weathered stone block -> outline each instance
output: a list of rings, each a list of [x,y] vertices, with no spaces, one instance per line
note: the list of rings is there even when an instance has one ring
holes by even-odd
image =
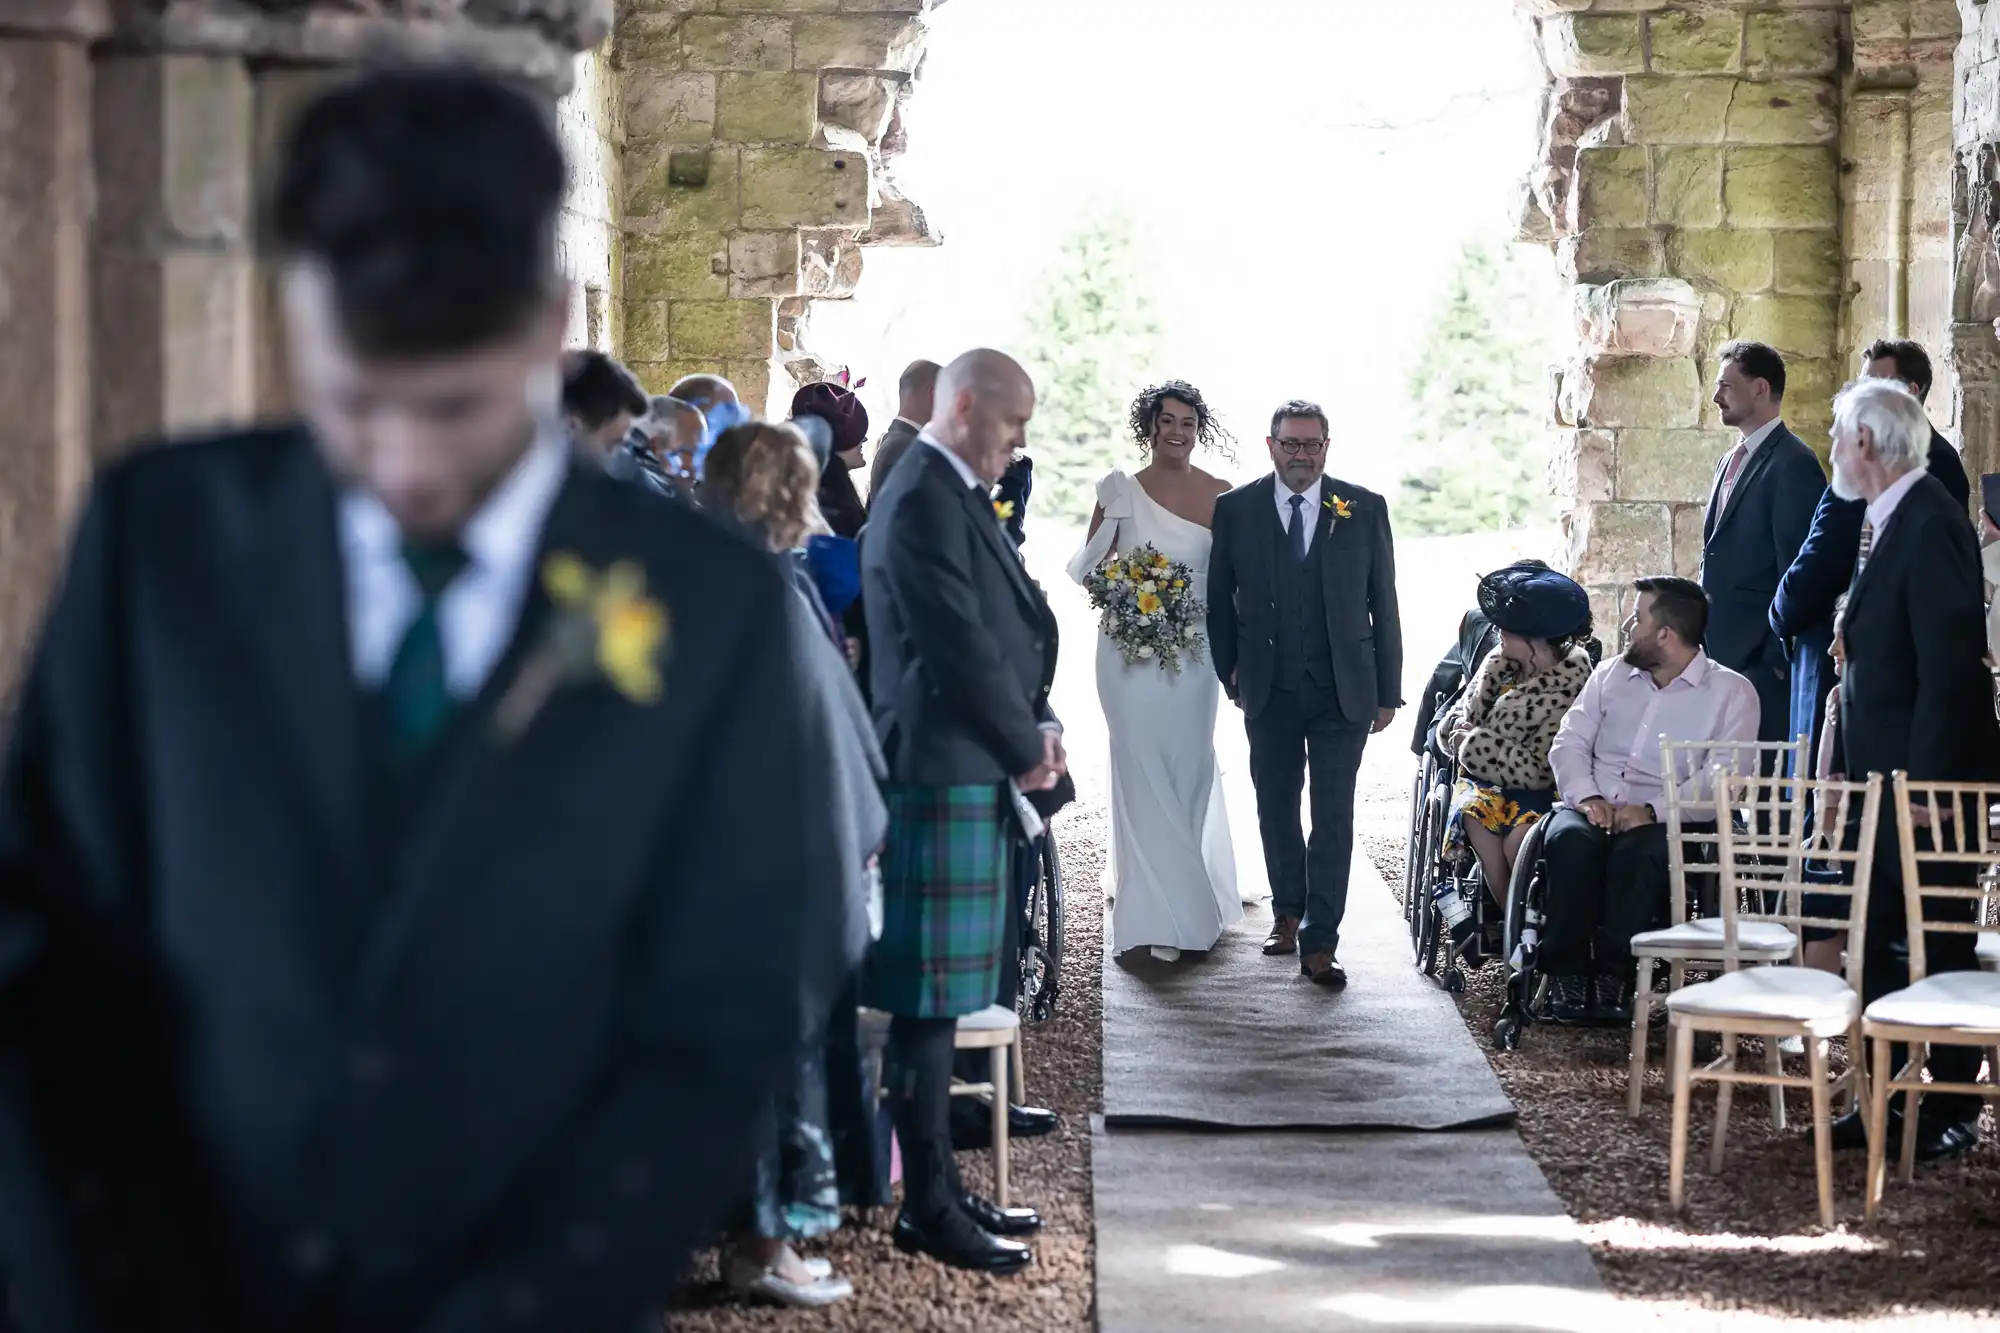
[[[1782,293],[1801,295],[1835,293],[1839,291],[1842,257],[1838,234],[1828,231],[1772,232],[1774,252],[1774,289]]]
[[[717,137],[732,142],[808,143],[816,130],[819,80],[816,74],[789,72],[730,72],[719,75]]]
[[[705,184],[679,185],[672,180],[674,150],[664,145],[628,149],[625,166],[626,190],[625,230],[635,236],[643,233],[717,231],[737,225],[740,209],[741,174],[738,149],[724,148],[708,153]]]
[[[922,55],[926,28],[920,17],[913,15],[887,14],[869,16],[859,15],[798,19],[794,38],[793,61],[796,69],[816,72],[828,68],[913,72]]]
[[[682,32],[685,67],[694,70],[789,70],[793,64],[793,29],[790,20],[776,17],[735,16],[695,16],[684,21]]]
[[[1584,504],[1611,500],[1613,493],[1612,475],[1616,436],[1610,431],[1585,429],[1558,432],[1548,467],[1550,492],[1570,504]]]
[[[1755,292],[1771,287],[1774,274],[1773,232],[1718,229],[1676,231],[1667,241],[1669,269],[1675,276],[1732,292]],[[1834,233],[1803,233],[1831,239]]]
[[[1704,148],[1662,148],[1654,151],[1654,221],[1671,226],[1701,228],[1719,227],[1723,221],[1723,149]]]
[[[664,143],[680,145],[706,143],[715,136],[717,116],[717,77],[713,74],[640,66],[627,68],[618,81],[628,144]]]
[[[1740,84],[1728,112],[1727,137],[1733,143],[1809,144],[1833,142],[1840,130],[1837,88],[1830,82],[1794,80]]]
[[[840,9],[850,12],[886,12],[920,14],[925,13],[942,0],[841,0]]]
[[[1635,76],[1625,79],[1622,123],[1628,144],[1720,144],[1724,139],[1731,103],[1739,83],[1731,78],[1676,78]]]
[[[1651,69],[1660,73],[1712,73],[1733,71],[1738,68],[1743,30],[1742,16],[1735,11],[1667,11],[1650,16]]]
[[[675,300],[721,300],[730,296],[728,279],[730,248],[728,238],[717,231],[675,232],[633,236],[628,242],[625,267],[626,296],[629,310],[636,303]],[[659,356],[644,359],[667,359]]]
[[[1724,173],[1724,197],[1728,224],[1736,227],[1792,229],[1834,227],[1838,220],[1838,160],[1832,149],[1808,147],[1742,147],[1728,150]]]
[[[682,56],[681,28],[686,19],[676,12],[646,12],[643,6],[622,15],[616,27],[615,45],[619,67],[627,71],[650,68],[669,69],[679,64]]]
[[[1593,15],[1577,14],[1550,18],[1541,25],[1543,50],[1551,71],[1561,77],[1585,77],[1640,73],[1646,68],[1641,17],[1634,15]]]
[[[868,224],[869,165],[865,154],[807,148],[744,149],[742,156],[742,226],[755,230],[774,230],[798,226],[821,227],[851,224],[858,228]]]
[[[1570,367],[1565,376],[1564,389],[1570,408],[1568,418],[1580,426],[1608,428],[1634,427],[1683,428],[1696,426],[1703,397],[1698,369],[1691,358],[1661,359],[1634,357],[1591,358]]]
[[[1788,356],[1827,357],[1833,353],[1837,332],[1837,303],[1824,297],[1777,295],[1755,295],[1746,297],[1738,303],[1732,330],[1736,336],[1766,343]]]
[[[768,300],[675,301],[670,309],[670,339],[675,352],[683,357],[751,358],[770,355],[775,329],[775,303]]]
[[[1622,501],[1706,502],[1717,461],[1737,440],[1734,431],[1632,429],[1619,433],[1616,460],[1615,498]]]
[[[1647,151],[1640,147],[1592,147],[1578,150],[1568,223],[1571,230],[1580,232],[1587,227],[1642,227],[1650,220]]]
[[[708,0],[708,6],[725,13],[736,12],[838,12],[841,7],[840,0]]]
[[[624,308],[625,321],[624,338],[619,347],[620,357],[627,362],[666,362],[672,357],[669,335],[669,302],[662,300],[636,300],[628,298]],[[662,386],[654,392],[664,392],[668,386]]]
[[[1825,435],[1832,422],[1832,400],[1841,387],[1855,375],[1852,367],[1842,360],[1787,357],[1787,389],[1783,406],[1785,419],[1792,430],[1818,453],[1824,464],[1830,443]]]
[[[1748,20],[1746,71],[1755,74],[1831,74],[1838,69],[1840,53],[1840,15],[1831,9],[1813,11],[1752,13]]]
[[[736,299],[783,298],[797,295],[801,260],[801,233],[795,229],[775,232],[742,232],[729,241],[730,295]]]
[[[872,144],[880,142],[888,128],[902,82],[870,74],[829,74],[821,77],[819,95],[819,115],[824,122],[851,130]]]
[[[1697,578],[1700,572],[1703,550],[1703,536],[1705,524],[1705,496],[1704,503],[1674,507],[1672,514],[1672,573],[1685,578]]]
[[[1581,232],[1565,237],[1558,243],[1556,253],[1558,274],[1570,283],[1602,283],[1620,278],[1662,276],[1665,262],[1660,233],[1651,229],[1620,229],[1592,226]]]
[[[95,204],[96,238],[138,248],[173,238],[229,246],[245,244],[251,231],[253,86],[241,58],[186,55],[116,55],[98,59],[93,64]]]
[[[1622,583],[1666,570],[1672,559],[1671,510],[1664,504],[1595,503],[1581,508],[1572,516],[1570,558],[1574,579],[1589,583]]]
[[[1599,356],[1687,357],[1693,352],[1700,311],[1698,296],[1687,282],[1669,279],[1637,279],[1616,281],[1599,286],[1580,286],[1573,290],[1573,320],[1575,333],[1585,355]]]

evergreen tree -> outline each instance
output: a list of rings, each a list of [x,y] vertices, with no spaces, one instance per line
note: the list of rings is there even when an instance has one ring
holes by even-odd
[[[1085,523],[1094,507],[1096,482],[1112,468],[1131,464],[1133,447],[1126,421],[1132,399],[1156,377],[1166,339],[1150,285],[1159,273],[1135,219],[1122,205],[1096,200],[1083,208],[1034,286],[1023,307],[1020,359],[1035,379],[1039,402],[1029,429],[1029,445],[1036,464],[1032,509],[1035,516]]]
[[[1546,367],[1555,354],[1547,314],[1554,284],[1546,251],[1484,235],[1465,242],[1431,316],[1408,387],[1410,460],[1394,508],[1399,531],[1434,535],[1501,530],[1551,522],[1557,510],[1545,478],[1551,442],[1546,423]]]

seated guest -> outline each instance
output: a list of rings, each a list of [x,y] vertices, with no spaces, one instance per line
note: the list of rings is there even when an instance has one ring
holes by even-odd
[[[1588,596],[1576,582],[1553,570],[1511,567],[1485,576],[1478,587],[1481,613],[1500,630],[1499,646],[1486,656],[1467,691],[1449,711],[1440,729],[1442,747],[1456,758],[1462,774],[1454,793],[1446,847],[1454,854],[1475,853],[1495,900],[1504,903],[1514,861],[1529,828],[1552,810],[1555,782],[1547,757],[1561,723],[1591,674],[1592,664],[1585,642],[1592,624]],[[1456,896],[1447,885],[1440,893]]]
[[[941,367],[933,361],[917,360],[906,368],[899,381],[899,412],[877,447],[869,478],[870,505],[879,494],[891,471],[915,442],[934,411],[935,390]]]
[[[865,945],[869,927],[870,865],[887,832],[887,812],[879,787],[887,773],[871,720],[839,649],[839,641],[808,581],[798,577],[792,554],[820,520],[813,500],[817,469],[804,435],[788,425],[756,423],[731,428],[718,439],[705,462],[706,509],[780,561],[796,592],[792,609],[799,626],[793,640],[801,674],[813,687],[835,766],[827,795],[836,811],[846,902],[842,922]],[[829,1068],[830,1057],[858,1064],[856,1044],[848,1039],[856,1020],[854,987],[848,988],[827,1024],[813,1014],[815,1035],[799,1054],[797,1085],[773,1110],[755,1182],[753,1219],[735,1238],[723,1266],[730,1287],[753,1298],[791,1306],[823,1306],[852,1294],[848,1280],[802,1260],[792,1246],[838,1229],[841,1204],[881,1204],[879,1164],[837,1169],[834,1144],[871,1144],[875,1102],[856,1068]],[[850,1090],[830,1108],[829,1088]]]
[[[1785,645],[1791,671],[1788,737],[1804,735],[1814,738],[1813,765],[1817,767],[1828,697],[1834,682],[1830,651],[1835,631],[1834,603],[1852,582],[1860,543],[1865,504],[1841,499],[1830,486],[1821,493],[1806,540],[1780,582],[1769,609],[1769,625]],[[1864,376],[1900,382],[1922,402],[1931,388],[1933,366],[1921,345],[1905,340],[1878,340],[1863,351],[1861,360]],[[1969,502],[1969,483],[1957,450],[1931,427],[1924,466],[1964,508]]]
[[[1676,782],[1683,798],[1698,798],[1705,787],[1706,758],[1683,773],[1662,774],[1661,737],[1677,741],[1756,742],[1760,699],[1750,680],[1710,659],[1703,648],[1709,606],[1700,586],[1684,578],[1662,576],[1638,579],[1636,608],[1626,624],[1627,651],[1597,667],[1562,723],[1549,757],[1561,799],[1546,836],[1547,893],[1540,942],[1540,964],[1554,977],[1600,981],[1596,996],[1574,984],[1563,988],[1558,1016],[1574,1016],[1578,1008],[1614,1009],[1624,1006],[1634,972],[1629,939],[1667,919],[1669,875],[1663,815],[1665,782]]]
[[[602,457],[618,447],[637,419],[648,411],[647,398],[637,379],[620,363],[601,351],[583,350],[566,353],[563,359],[562,410],[571,444],[590,457]]]

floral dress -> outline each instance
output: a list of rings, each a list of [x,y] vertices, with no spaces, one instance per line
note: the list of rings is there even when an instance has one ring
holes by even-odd
[[[1587,681],[1592,668],[1588,653],[1580,645],[1552,666],[1525,678],[1496,648],[1487,655],[1468,690],[1450,709],[1440,731],[1445,748],[1456,756],[1461,775],[1453,793],[1452,816],[1447,825],[1447,849],[1453,856],[1469,853],[1460,816],[1468,815],[1496,835],[1536,822],[1552,808],[1556,785],[1547,757],[1562,720]]]

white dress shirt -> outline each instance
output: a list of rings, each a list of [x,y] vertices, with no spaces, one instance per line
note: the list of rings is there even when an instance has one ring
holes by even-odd
[[[1303,492],[1296,493],[1304,498],[1305,503],[1300,508],[1301,520],[1305,526],[1305,549],[1309,552],[1315,538],[1326,483],[1323,475]],[[1281,528],[1289,536],[1293,511],[1291,502],[1296,494],[1279,478],[1274,483],[1275,501]]]
[[[1889,523],[1901,501],[1928,473],[1922,464],[1911,468],[1882,492],[1865,510],[1865,521],[1872,527],[1874,543],[1879,544]]]
[[[469,562],[438,601],[438,616],[448,690],[455,699],[469,699],[482,688],[513,638],[536,566],[543,526],[566,477],[569,450],[560,432],[544,432],[466,526],[461,541]],[[377,690],[385,681],[403,637],[421,609],[422,594],[401,552],[403,536],[390,513],[373,494],[354,489],[342,495],[338,512],[353,670],[364,689]]]
[[[917,438],[918,442],[935,449],[947,459],[968,488],[985,491],[991,489],[984,485],[973,471],[968,463],[955,452],[938,441],[925,430],[920,432]]]
[[[1747,678],[1716,663],[1700,650],[1686,668],[1663,688],[1658,685],[1650,672],[1632,665],[1619,655],[1597,667],[1562,722],[1549,757],[1563,804],[1575,809],[1594,796],[1618,804],[1664,806],[1663,791],[1669,779],[1677,784],[1685,801],[1698,801],[1705,789],[1705,774],[1716,751],[1709,751],[1685,773],[1663,774],[1661,740],[1718,742],[1715,750],[1729,750],[1728,742],[1756,742],[1760,712],[1757,690]]]

